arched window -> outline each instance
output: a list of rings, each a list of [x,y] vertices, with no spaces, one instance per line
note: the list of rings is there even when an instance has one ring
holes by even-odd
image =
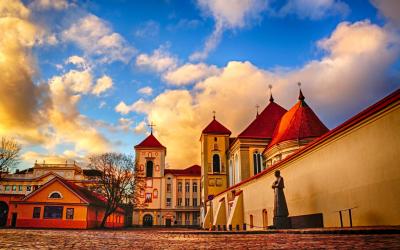
[[[235,176],[234,178],[235,184],[240,182],[241,177],[240,176],[240,164],[238,154],[236,154],[235,157],[234,165],[235,169]]]
[[[220,156],[218,154],[214,154],[213,157],[213,172],[215,173],[219,173],[220,171]]]
[[[146,164],[146,177],[153,177],[153,161],[147,161]]]
[[[253,161],[254,171],[254,175],[260,173],[262,170],[262,159],[261,154],[256,151],[256,152],[253,153]]]
[[[61,193],[57,191],[55,191],[49,194],[49,198],[54,199],[61,199],[62,197]]]
[[[229,186],[233,186],[233,175],[234,177],[233,169],[233,165],[232,158],[229,162]]]

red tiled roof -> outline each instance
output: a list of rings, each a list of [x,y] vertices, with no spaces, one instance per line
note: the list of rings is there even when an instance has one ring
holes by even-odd
[[[214,197],[217,197],[222,194],[228,191],[233,190],[239,187],[244,184],[252,181],[272,172],[288,162],[299,157],[303,154],[311,150],[324,142],[353,127],[367,119],[373,115],[388,107],[392,105],[400,100],[400,89],[398,89],[376,103],[372,105],[367,108],[333,129],[329,131],[315,140],[311,142],[305,146],[299,149],[287,157],[262,171],[261,172],[242,181],[226,189],[221,192],[216,194]]]
[[[201,174],[201,167],[198,165],[194,165],[185,169],[165,169],[164,174],[180,175],[191,176],[200,176]]]
[[[231,131],[228,129],[215,119],[215,116],[214,118],[205,129],[203,129],[202,133],[205,134],[231,134]]]
[[[274,130],[280,118],[288,111],[282,107],[274,102],[271,95],[270,102],[260,114],[256,118],[244,131],[239,134],[238,138],[272,138]]]
[[[304,100],[305,99],[300,89],[299,101],[285,114],[282,117],[276,126],[272,140],[267,148],[270,148],[275,145],[281,142],[291,140],[310,138],[315,138],[320,136],[324,134],[330,130],[324,125],[313,111],[307,104]]]
[[[145,138],[142,142],[135,146],[135,148],[164,148],[165,150],[165,147],[156,139],[152,133],[146,138]]]

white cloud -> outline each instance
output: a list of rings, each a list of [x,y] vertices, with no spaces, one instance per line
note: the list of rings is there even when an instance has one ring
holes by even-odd
[[[150,20],[140,25],[139,26],[134,33],[136,37],[143,38],[151,38],[157,36],[160,28],[158,23],[152,20]]]
[[[153,93],[153,89],[151,87],[147,86],[146,87],[140,88],[137,92],[141,94],[147,95],[151,95]]]
[[[102,93],[109,89],[113,86],[113,83],[112,79],[108,76],[107,75],[103,75],[101,78],[97,79],[96,84],[93,89],[92,92],[93,94],[98,96]]]
[[[127,132],[131,130],[132,130],[133,121],[131,119],[127,118],[120,118],[118,121],[119,125],[119,129],[123,130],[123,131]]]
[[[115,107],[115,111],[124,115],[125,115],[131,112],[135,111],[142,112],[146,112],[144,111],[148,110],[148,106],[146,102],[142,99],[140,99],[134,103],[130,105],[128,105],[124,102],[122,101]]]
[[[280,9],[278,15],[283,16],[290,14],[294,14],[301,18],[308,18],[314,20],[320,19],[327,16],[339,14],[343,16],[347,15],[350,10],[347,4],[339,0],[288,0],[286,4]]]
[[[100,109],[104,108],[107,104],[105,101],[101,101],[99,105],[99,109]]]
[[[87,93],[91,90],[92,86],[92,75],[89,70],[78,71],[76,70],[71,70],[65,74],[61,76],[56,76],[51,79],[52,82],[59,82],[67,86],[76,93],[82,93],[86,94]]]
[[[166,72],[163,78],[169,83],[175,85],[185,85],[190,84],[196,81],[202,80],[206,78],[211,76],[218,75],[221,71],[214,65],[209,66],[203,63],[194,64],[188,63],[170,72]]]
[[[109,63],[117,61],[121,61],[127,64],[137,50],[129,45],[127,41],[119,34],[113,31],[109,25],[106,22],[94,15],[89,14],[79,19],[66,30],[62,34],[62,38],[66,41],[75,43],[79,47],[88,55],[98,60],[103,63]]]
[[[66,9],[70,6],[67,0],[33,0],[29,5],[30,8],[37,10],[52,10],[50,9],[57,10],[62,10]]]
[[[167,70],[175,68],[177,66],[178,60],[175,56],[171,55],[164,46],[161,46],[161,47],[153,51],[151,55],[143,53],[137,56],[136,61],[136,66],[140,68],[147,69],[158,72],[163,72]]]
[[[214,50],[220,41],[225,30],[242,28],[250,24],[255,20],[260,19],[260,13],[266,9],[268,3],[264,0],[233,0],[229,1],[221,0],[198,0],[197,4],[205,14],[211,16],[215,21],[215,27],[213,32],[205,43],[203,50],[193,53],[190,57],[190,59],[196,61],[205,59],[210,52]]]
[[[146,123],[143,121],[139,123],[134,129],[135,133],[140,134],[145,134],[147,130],[146,129]]]
[[[71,56],[64,62],[67,64],[72,64],[78,67],[79,68],[83,69],[88,68],[86,60],[82,57],[75,55]]]
[[[248,125],[255,117],[255,104],[265,106],[268,102],[268,84],[273,84],[273,92],[276,102],[287,108],[291,107],[297,100],[298,92],[297,81],[303,82],[302,88],[307,102],[316,112],[319,117],[330,127],[334,126],[353,115],[394,89],[399,87],[386,82],[387,70],[399,56],[399,39],[396,35],[385,29],[366,21],[353,23],[344,22],[338,25],[329,37],[321,40],[318,44],[327,54],[321,59],[308,62],[303,67],[281,71],[271,71],[258,68],[249,62],[230,62],[224,67],[219,75],[209,77],[197,83],[193,91],[183,90],[167,90],[148,102],[142,100],[140,104],[126,105],[128,112],[144,113],[148,120],[154,121],[157,125],[157,137],[167,146],[169,153],[168,162],[178,167],[200,162],[200,151],[199,144],[192,144],[199,139],[201,131],[212,119],[211,110],[217,110],[217,119],[229,128],[235,136]]]

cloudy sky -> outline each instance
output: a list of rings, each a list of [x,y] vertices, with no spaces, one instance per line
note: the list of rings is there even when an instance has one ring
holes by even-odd
[[[297,82],[301,81],[306,100],[327,126],[331,129],[399,87],[400,81],[400,0],[349,1],[329,0],[181,0],[138,1],[118,0],[111,1],[71,0],[0,0],[0,124],[0,135],[15,138],[23,145],[21,168],[31,166],[37,160],[51,162],[73,160],[84,162],[87,155],[107,151],[133,153],[133,146],[143,140],[148,132],[147,123],[152,120],[156,125],[155,134],[168,149],[167,160],[169,167],[180,168],[200,162],[199,138],[202,128],[211,121],[213,109],[217,112],[217,119],[230,128],[235,136],[255,118],[257,104],[265,108],[269,96],[268,85],[271,84],[276,102],[289,109],[295,102],[298,94]]]

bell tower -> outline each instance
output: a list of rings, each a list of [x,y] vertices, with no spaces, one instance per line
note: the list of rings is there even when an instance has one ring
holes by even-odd
[[[232,132],[215,119],[215,111],[214,114],[213,119],[202,132],[200,140],[201,144],[201,198],[203,207],[205,210],[205,203],[213,196],[224,190],[228,187],[228,172],[226,151],[228,150],[229,144],[229,137]]]

